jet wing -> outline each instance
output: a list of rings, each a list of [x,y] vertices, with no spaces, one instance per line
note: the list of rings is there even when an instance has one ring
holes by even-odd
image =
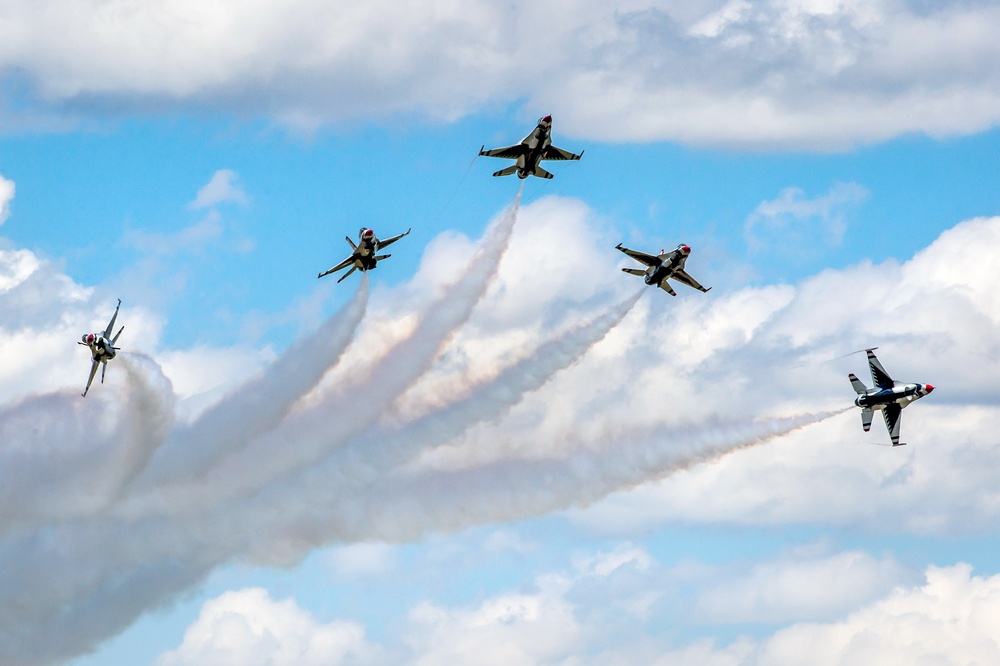
[[[100,361],[95,358],[92,362],[92,366],[86,386],[85,390],[82,395],[84,398],[89,390],[89,389],[96,374]]]
[[[528,152],[528,146],[522,143],[511,146],[487,150],[481,149],[479,155],[484,156],[508,159],[517,159]]]
[[[118,304],[114,313],[103,335],[104,339],[111,339],[112,333],[119,310],[121,301],[122,300],[118,299]]]
[[[873,381],[876,386],[881,389],[893,388],[894,384],[893,380],[884,369],[871,349],[866,350]]]
[[[674,272],[670,277],[686,285],[703,292],[708,292],[711,288],[705,288],[682,269],[681,269]]]
[[[403,233],[398,235],[384,240],[380,240],[378,244],[378,249],[383,248],[395,242],[401,238],[407,235],[412,231],[409,229]]]
[[[901,445],[899,441],[900,437],[900,431],[901,413],[902,409],[897,403],[891,403],[882,410],[887,428],[894,447]]]
[[[583,154],[583,152],[576,154],[570,152],[556,147],[550,144],[545,150],[541,156],[540,160],[580,160]]]
[[[619,244],[616,248],[627,255],[648,266],[654,266],[659,265],[660,262],[658,257],[626,248]]]
[[[354,256],[353,254],[335,266],[324,272],[318,274],[318,278],[321,278],[325,276],[340,270],[350,265],[354,262]]]

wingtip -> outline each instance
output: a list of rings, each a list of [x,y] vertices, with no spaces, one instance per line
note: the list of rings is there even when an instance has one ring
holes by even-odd
[[[485,145],[483,144],[478,154],[478,156],[481,156],[485,154]]]

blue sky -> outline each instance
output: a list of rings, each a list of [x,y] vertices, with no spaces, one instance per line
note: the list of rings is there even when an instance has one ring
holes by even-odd
[[[1000,85],[993,71],[1000,14],[988,1],[941,4],[808,0],[585,3],[569,14],[548,3],[352,7],[297,0],[240,5],[154,2],[131,11],[98,3],[14,3],[0,14],[10,36],[0,61],[0,293],[5,364],[0,374],[0,561],[16,583],[0,595],[0,661],[34,664],[383,663],[794,664],[823,653],[836,660],[903,664],[936,654],[962,664],[1000,657],[990,629],[1000,620],[996,484],[1000,311],[991,259],[1000,248]],[[903,415],[904,448],[890,449],[881,422],[863,434],[846,374],[866,376],[863,357],[842,355],[873,344],[896,379],[934,383],[939,390]],[[580,162],[552,164],[552,181],[518,180],[490,177],[501,161],[475,157],[478,149],[515,143],[550,112],[557,146],[586,154]],[[654,292],[621,271],[617,242],[648,252],[690,243],[689,271],[713,291]],[[386,236],[414,229],[368,277],[316,280],[315,274],[342,260],[361,225]],[[88,360],[74,340],[103,326],[121,297],[124,356],[82,402]]]

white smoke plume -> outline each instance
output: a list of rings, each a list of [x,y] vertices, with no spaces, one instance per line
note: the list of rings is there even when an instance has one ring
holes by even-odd
[[[52,521],[60,522],[99,512],[116,499],[126,485],[140,473],[169,434],[174,419],[174,395],[169,381],[151,359],[141,354],[121,353],[116,361],[111,362],[112,372],[124,369],[127,380],[124,385],[93,392],[84,401],[75,390],[36,396],[0,410],[0,516],[0,533],[14,525]]]
[[[205,473],[212,464],[242,447],[256,434],[268,431],[277,426],[300,398],[316,387],[329,369],[338,363],[351,341],[367,310],[370,282],[365,272],[351,302],[310,335],[294,344],[257,376],[200,415],[193,423],[176,431],[158,458],[151,483],[161,483],[167,479],[187,478]]]
[[[369,364],[328,390],[319,400],[292,414],[273,430],[259,430],[249,441],[241,442],[239,454],[226,457],[204,473],[201,483],[193,484],[186,478],[169,489],[159,485],[152,486],[153,504],[196,510],[206,501],[224,496],[237,497],[252,492],[322,458],[365,430],[377,421],[394,402],[425,374],[455,331],[466,322],[488,287],[510,242],[523,190],[523,183],[514,202],[487,231],[479,249],[471,259],[464,274],[422,313],[419,323],[411,333]],[[187,446],[199,446],[194,441],[187,441]]]
[[[534,458],[471,459],[449,470],[435,469],[420,457],[450,444],[464,445],[472,428],[494,423],[588,353],[627,317],[640,297],[633,294],[582,325],[570,327],[488,379],[464,385],[444,403],[410,422],[395,414],[400,398],[425,378],[485,296],[511,240],[521,194],[489,229],[464,272],[418,315],[417,325],[402,340],[324,384],[323,379],[353,349],[366,347],[357,337],[368,297],[365,283],[342,313],[284,354],[278,366],[266,370],[187,426],[173,426],[173,392],[152,361],[136,355],[122,355],[128,381],[121,389],[103,391],[85,403],[62,394],[34,397],[0,412],[0,436],[4,435],[2,475],[17,473],[4,488],[0,558],[5,584],[0,587],[0,663],[47,664],[85,651],[128,626],[145,611],[167,604],[219,566],[234,560],[294,564],[318,544],[359,539],[408,540],[430,532],[527,517],[593,502],[606,495],[745,446],[752,446],[826,417],[822,414],[765,421],[700,424],[685,429],[633,428],[566,434],[556,448],[539,441]],[[498,438],[519,436],[501,428]],[[75,450],[64,443],[88,442]]]

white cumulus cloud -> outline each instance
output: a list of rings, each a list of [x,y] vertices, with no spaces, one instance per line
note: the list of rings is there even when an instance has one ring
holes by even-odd
[[[378,121],[403,113],[447,122],[486,109],[523,105],[526,120],[551,112],[568,135],[606,141],[669,141],[742,147],[839,149],[915,132],[941,136],[975,133],[1000,123],[1000,76],[991,64],[1000,59],[1000,9],[986,1],[933,4],[900,0],[861,2],[620,0],[612,4],[591,0],[568,7],[556,0],[499,4],[483,0],[400,5],[389,0],[355,3],[308,0],[225,0],[208,5],[192,0],[155,0],[132,5],[86,0],[67,6],[57,0],[9,0],[0,11],[5,37],[0,53],[0,68],[14,81],[0,115],[9,128],[40,122],[60,129],[75,121],[185,111],[266,120],[302,131],[333,123]]]

